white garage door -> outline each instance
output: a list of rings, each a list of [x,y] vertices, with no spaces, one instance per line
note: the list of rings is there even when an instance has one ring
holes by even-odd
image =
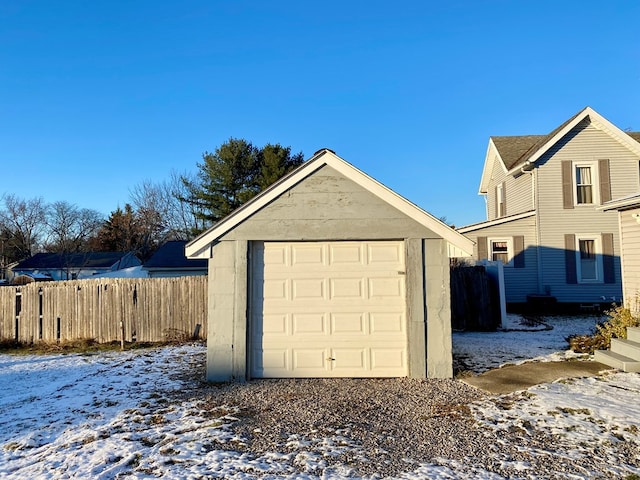
[[[253,377],[394,377],[407,375],[407,352],[404,245],[402,241],[371,241],[367,242],[266,242],[255,246],[253,264],[253,289],[251,339],[251,373]]]

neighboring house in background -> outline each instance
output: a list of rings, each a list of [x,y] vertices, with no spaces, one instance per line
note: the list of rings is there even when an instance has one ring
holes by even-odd
[[[105,273],[140,265],[140,261],[133,252],[82,252],[78,253],[40,253],[18,263],[13,269],[14,275],[32,275],[36,274],[49,276],[54,280],[70,280],[91,278],[98,274]]]
[[[504,263],[506,300],[510,304],[517,304],[540,298],[554,299],[561,303],[586,304],[610,304],[621,299],[620,247],[617,214],[611,211],[604,211],[598,207],[614,198],[623,197],[639,191],[640,133],[622,131],[588,106],[547,135],[503,136],[490,138],[478,194],[486,196],[487,221],[457,229],[475,242],[474,259],[500,260]]]
[[[604,211],[617,211],[618,215],[620,238],[620,252],[622,276],[622,284],[624,303],[635,315],[640,314],[640,192],[630,196],[605,203],[601,208]]]
[[[143,269],[148,272],[148,276],[152,278],[163,277],[175,277],[184,276],[207,275],[208,263],[206,259],[188,259],[185,254],[185,246],[188,241],[178,240],[167,242],[158,249],[148,261],[144,263]]]
[[[368,176],[327,149],[322,149],[309,160],[186,245],[186,253],[189,258],[207,259],[212,273],[209,279],[209,297],[207,379],[211,381],[240,380],[251,377],[452,377],[449,263],[450,256],[469,256],[473,248],[472,242],[434,217]]]
[[[130,267],[104,273],[99,273],[92,276],[91,278],[149,278],[148,272],[147,272],[141,264],[136,266]]]

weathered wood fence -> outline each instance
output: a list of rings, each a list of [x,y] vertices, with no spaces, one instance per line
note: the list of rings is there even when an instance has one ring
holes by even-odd
[[[119,279],[111,278],[54,282],[33,283],[23,286],[0,286],[0,339],[29,343],[93,339],[101,343],[121,340],[123,326],[125,341],[154,342],[197,336],[204,339],[207,329],[207,276],[192,276],[188,277],[144,279]]]
[[[484,266],[459,266],[451,268],[450,272],[452,329],[457,330],[482,331],[495,331],[500,324],[500,301],[498,287],[488,275]]]

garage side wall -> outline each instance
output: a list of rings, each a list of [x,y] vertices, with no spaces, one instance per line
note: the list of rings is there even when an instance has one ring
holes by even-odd
[[[449,260],[447,254],[447,242],[442,239],[424,239],[424,247],[426,290],[427,360],[427,378],[449,378],[453,377],[452,358],[452,343],[449,278]]]
[[[213,255],[209,262],[209,280],[208,285],[209,297],[208,310],[207,368],[206,379],[211,382],[217,382],[244,379],[246,374],[247,347],[247,241],[225,241],[216,244],[213,248]]]
[[[406,301],[408,348],[408,375],[412,378],[425,378],[427,370],[426,345],[425,304],[425,292],[424,250],[422,239],[406,239],[405,244],[406,288]]]

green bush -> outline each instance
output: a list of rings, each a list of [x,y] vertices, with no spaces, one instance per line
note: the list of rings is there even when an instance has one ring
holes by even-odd
[[[611,338],[626,338],[626,328],[640,326],[640,319],[632,315],[631,311],[627,308],[613,305],[613,308],[605,312],[608,317],[608,319],[596,326],[594,334],[588,335],[575,335],[567,338],[571,350],[577,353],[592,353],[597,350],[610,348]]]

